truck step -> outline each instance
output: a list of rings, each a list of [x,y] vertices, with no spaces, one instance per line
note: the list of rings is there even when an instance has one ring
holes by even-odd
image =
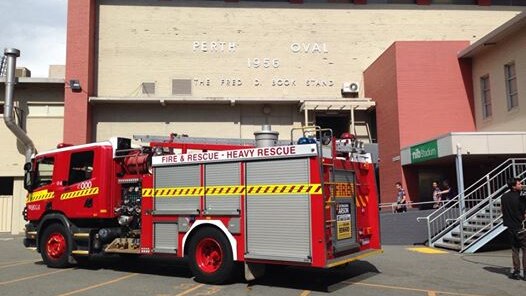
[[[76,240],[88,240],[90,236],[90,233],[85,233],[82,232],[78,233],[73,233],[73,238]]]
[[[89,255],[89,251],[87,250],[72,250],[72,254],[75,255],[87,256]]]

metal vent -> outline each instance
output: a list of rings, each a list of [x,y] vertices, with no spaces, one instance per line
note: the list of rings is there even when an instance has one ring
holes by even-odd
[[[154,95],[155,93],[155,83],[153,82],[143,82],[142,85],[142,94],[149,95]]]
[[[192,80],[190,79],[173,79],[172,82],[172,95],[191,95],[192,93]]]

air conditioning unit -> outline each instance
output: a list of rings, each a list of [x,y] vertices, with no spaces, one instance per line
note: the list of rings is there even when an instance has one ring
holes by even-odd
[[[345,94],[358,94],[359,92],[359,84],[356,82],[344,82],[342,86],[341,91],[342,95]]]

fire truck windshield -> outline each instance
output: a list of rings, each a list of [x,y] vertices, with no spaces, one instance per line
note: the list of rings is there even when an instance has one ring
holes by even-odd
[[[54,164],[54,158],[50,157],[46,157],[48,158],[42,158],[38,160],[37,159],[37,163],[35,173],[34,183],[33,183],[35,187],[41,187],[52,183],[52,179]]]

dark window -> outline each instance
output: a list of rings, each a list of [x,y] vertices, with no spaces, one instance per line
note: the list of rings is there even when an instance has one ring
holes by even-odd
[[[151,82],[143,82],[142,85],[142,94],[149,95],[154,95],[155,93],[155,83]]]
[[[3,195],[9,195],[9,196],[13,195],[13,182],[14,178],[10,177],[0,177],[0,196]]]
[[[2,103],[0,103],[0,115],[3,115],[4,113],[4,104]]]
[[[490,83],[489,75],[486,75],[480,78],[481,90],[481,99],[483,115],[483,120],[492,116],[492,104],[491,100]]]
[[[52,183],[52,179],[54,166],[54,158],[48,157],[50,158],[42,158],[37,160],[37,165],[35,179],[35,183],[34,183],[36,187],[39,187],[51,184]]]
[[[191,95],[192,93],[192,80],[188,79],[173,79],[172,82],[172,94],[175,95]]]
[[[518,107],[518,97],[517,80],[515,66],[515,62],[508,63],[504,66],[505,74],[506,92],[508,111]]]
[[[86,151],[84,152],[73,153],[71,157],[68,184],[72,184],[80,182],[91,179],[93,170],[94,156],[94,151]]]

